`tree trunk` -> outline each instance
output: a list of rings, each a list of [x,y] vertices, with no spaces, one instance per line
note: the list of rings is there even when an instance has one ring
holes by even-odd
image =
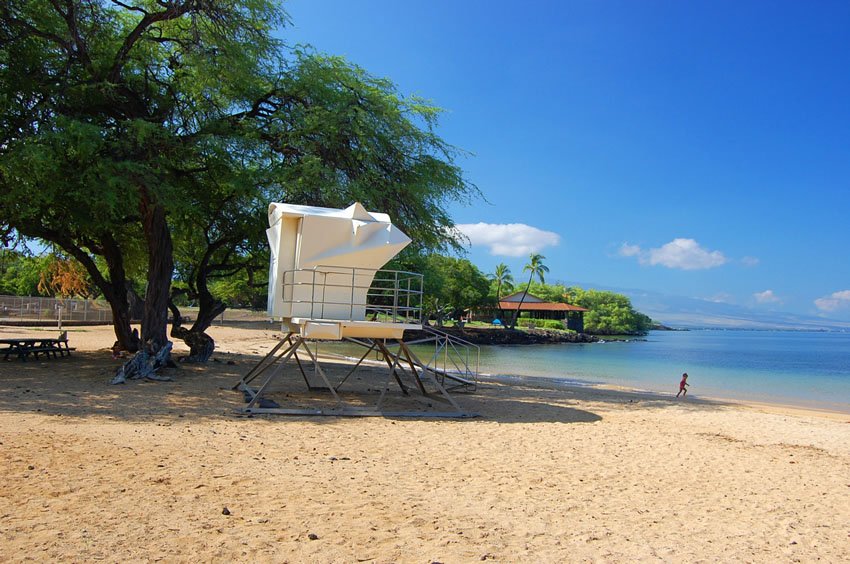
[[[111,306],[113,318],[113,326],[117,341],[121,349],[132,353],[137,352],[140,346],[139,333],[131,328],[132,314],[131,301],[131,289],[124,270],[122,253],[117,244],[111,237],[107,237],[103,243],[103,255],[106,262],[110,278],[110,291],[103,294]]]
[[[205,331],[212,323],[215,318],[226,310],[226,305],[221,301],[215,298],[209,290],[207,280],[209,269],[209,259],[214,248],[209,248],[198,269],[194,281],[196,286],[195,297],[198,301],[199,309],[197,317],[191,329],[187,330],[180,326],[179,311],[172,301],[169,305],[174,316],[171,335],[176,338],[181,338],[190,348],[190,356],[180,360],[187,362],[206,362],[212,355],[215,349],[215,342]]]
[[[215,349],[215,343],[213,339],[203,331],[198,331],[194,329],[188,330],[182,326],[182,318],[179,310],[171,298],[167,304],[172,313],[172,327],[170,335],[174,338],[178,338],[184,341],[190,349],[190,353],[188,357],[181,357],[180,362],[197,362],[202,363],[208,361]]]
[[[113,318],[113,327],[116,337],[117,342],[121,350],[125,350],[129,352],[134,352],[138,351],[140,342],[138,332],[131,328],[131,322],[128,310],[117,307],[114,302],[110,302]]]
[[[501,307],[501,289],[502,283],[500,279],[497,288],[497,303],[499,314],[499,318],[503,324],[504,322],[504,311]]]
[[[96,241],[89,242],[91,247],[97,247],[98,252],[103,256],[106,261],[109,279],[104,277],[96,264],[87,251],[73,243],[68,237],[61,233],[38,230],[33,235],[57,244],[77,260],[86,270],[111,307],[113,321],[113,327],[119,346],[124,350],[135,352],[139,349],[139,338],[137,333],[132,330],[128,294],[128,289],[121,251],[116,241],[108,234]]]
[[[515,329],[517,323],[520,315],[521,310],[521,306],[522,306],[527,295],[529,288],[530,290],[530,285],[533,278],[533,272],[530,277],[525,291],[524,292],[512,322],[510,329]]]
[[[204,332],[211,325],[215,318],[226,310],[226,305],[221,301],[215,298],[208,289],[206,278],[203,270],[199,270],[196,282],[197,286],[197,296],[199,308],[197,319],[190,330],[194,332]]]
[[[138,294],[129,282],[125,284],[127,291],[127,297],[129,305],[129,315],[131,320],[139,321],[143,318],[144,312],[144,301]]]
[[[142,323],[142,340],[146,345],[150,343],[152,350],[157,351],[168,342],[167,330],[168,305],[173,267],[173,247],[164,207],[150,201],[149,197],[145,192],[140,203],[143,227],[149,255],[147,286]]]

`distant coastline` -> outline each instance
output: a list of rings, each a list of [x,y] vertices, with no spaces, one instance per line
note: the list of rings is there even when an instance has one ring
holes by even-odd
[[[469,327],[461,329],[454,327],[444,327],[439,330],[477,345],[523,345],[569,343],[590,343],[600,341],[599,337],[589,334],[539,329],[515,330],[504,328],[491,328]],[[405,331],[405,339],[416,339],[428,336],[424,331]]]
[[[688,331],[691,329],[685,328],[677,328],[671,327],[660,323],[656,323],[652,325],[651,330],[660,331]]]

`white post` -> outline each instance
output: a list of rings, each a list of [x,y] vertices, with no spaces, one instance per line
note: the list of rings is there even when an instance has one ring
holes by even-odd
[[[57,302],[58,318],[58,328],[60,332],[62,329],[62,314],[63,306],[61,302]]]

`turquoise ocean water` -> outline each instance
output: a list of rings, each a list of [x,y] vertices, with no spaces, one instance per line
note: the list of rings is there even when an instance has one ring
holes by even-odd
[[[635,390],[676,394],[682,372],[689,372],[689,396],[774,403],[833,410],[850,413],[850,333],[714,330],[655,331],[643,338],[632,341],[611,341],[603,343],[517,346],[481,346],[480,373],[495,376],[554,379],[569,385],[613,385]],[[323,345],[326,351],[358,358],[363,351],[354,345]],[[427,349],[418,351],[422,359],[431,357]]]
[[[481,373],[496,375],[556,378],[570,384],[610,384],[638,390],[676,393],[682,372],[689,372],[689,395],[788,404],[850,412],[850,333],[697,330],[677,332],[653,331],[643,340],[603,343],[521,346],[493,346],[481,348]]]

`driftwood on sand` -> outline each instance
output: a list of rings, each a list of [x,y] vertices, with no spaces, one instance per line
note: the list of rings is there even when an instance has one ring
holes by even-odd
[[[119,368],[110,384],[123,384],[129,379],[145,379],[159,381],[172,381],[171,376],[163,376],[156,373],[161,367],[174,366],[170,358],[172,343],[169,341],[157,351],[152,351],[149,345],[138,351],[131,359],[126,362]]]

